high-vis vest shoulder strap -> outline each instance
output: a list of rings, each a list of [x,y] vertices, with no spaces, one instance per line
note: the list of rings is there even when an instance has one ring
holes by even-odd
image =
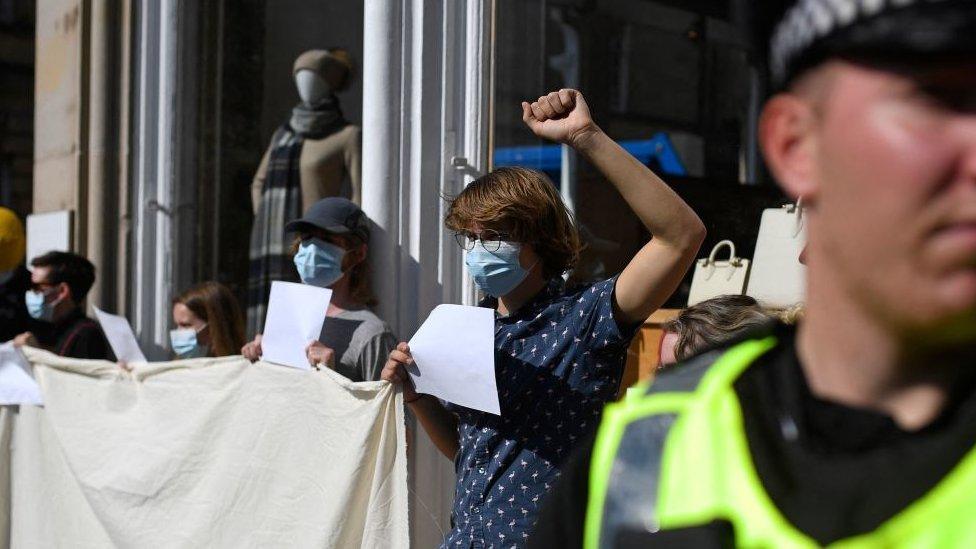
[[[704,525],[719,519],[732,522],[737,547],[817,547],[816,542],[789,524],[766,494],[751,460],[740,407],[733,385],[736,379],[762,355],[777,345],[774,337],[745,341],[725,351],[705,354],[658,379],[643,393],[607,407],[598,433],[591,462],[584,546],[589,549],[614,547],[620,533],[627,531],[655,532],[661,530]],[[903,547],[976,547],[976,528],[971,528],[972,510],[976,508],[976,451],[971,452],[934,489],[871,533],[835,542],[832,546],[846,548]]]

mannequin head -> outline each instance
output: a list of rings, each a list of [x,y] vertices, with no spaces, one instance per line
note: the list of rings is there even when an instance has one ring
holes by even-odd
[[[352,65],[350,57],[347,51],[341,48],[334,48],[327,50],[310,50],[303,53],[296,59],[293,69],[293,73],[299,96],[305,105],[314,107],[333,94],[344,90],[348,87],[352,71]]]
[[[304,104],[309,107],[313,107],[319,104],[329,96],[331,91],[328,85],[323,78],[313,71],[306,69],[301,69],[295,73],[295,82],[299,97]]]

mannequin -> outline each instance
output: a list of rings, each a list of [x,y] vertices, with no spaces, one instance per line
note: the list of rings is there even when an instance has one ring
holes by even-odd
[[[321,138],[305,137],[299,160],[302,192],[302,213],[310,204],[328,196],[345,196],[359,205],[361,184],[360,180],[361,168],[360,160],[361,128],[352,124],[347,124],[337,132]],[[311,50],[297,57],[293,72],[295,83],[301,102],[300,106],[312,110],[348,87],[351,74],[351,65],[344,49],[328,50]],[[262,191],[266,178],[270,155],[276,144],[275,137],[281,137],[276,133],[262,159],[252,183],[252,205],[256,213],[260,204]],[[352,188],[343,189],[343,182],[347,177]]]
[[[308,206],[327,196],[343,196],[360,203],[361,145],[361,129],[345,120],[335,94],[347,88],[351,78],[352,66],[348,53],[344,49],[336,48],[329,50],[310,50],[300,55],[293,65],[293,78],[301,102],[293,109],[289,120],[275,132],[253,179],[251,191],[255,219],[251,234],[248,294],[248,333],[250,337],[262,329],[271,282],[275,280],[298,281],[288,248],[291,239],[284,232],[283,221],[300,217]]]

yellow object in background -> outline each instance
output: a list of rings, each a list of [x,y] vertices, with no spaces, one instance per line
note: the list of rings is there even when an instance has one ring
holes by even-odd
[[[24,227],[17,215],[12,210],[0,206],[0,272],[14,270],[24,259],[26,243]]]

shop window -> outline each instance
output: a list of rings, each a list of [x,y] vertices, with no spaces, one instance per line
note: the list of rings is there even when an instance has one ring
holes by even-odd
[[[581,267],[572,277],[580,282],[617,274],[650,236],[611,185],[596,170],[560,146],[538,140],[521,122],[521,100],[532,101],[546,92],[566,87],[581,89],[599,126],[675,188],[701,215],[711,231],[709,242],[720,235],[741,241],[745,253],[752,253],[760,209],[782,200],[774,187],[762,183],[753,132],[759,89],[750,56],[729,18],[728,2],[717,1],[567,0],[497,0],[495,34],[493,166],[520,165],[545,171],[571,205],[588,241]],[[681,289],[671,302],[676,307],[687,297]]]

